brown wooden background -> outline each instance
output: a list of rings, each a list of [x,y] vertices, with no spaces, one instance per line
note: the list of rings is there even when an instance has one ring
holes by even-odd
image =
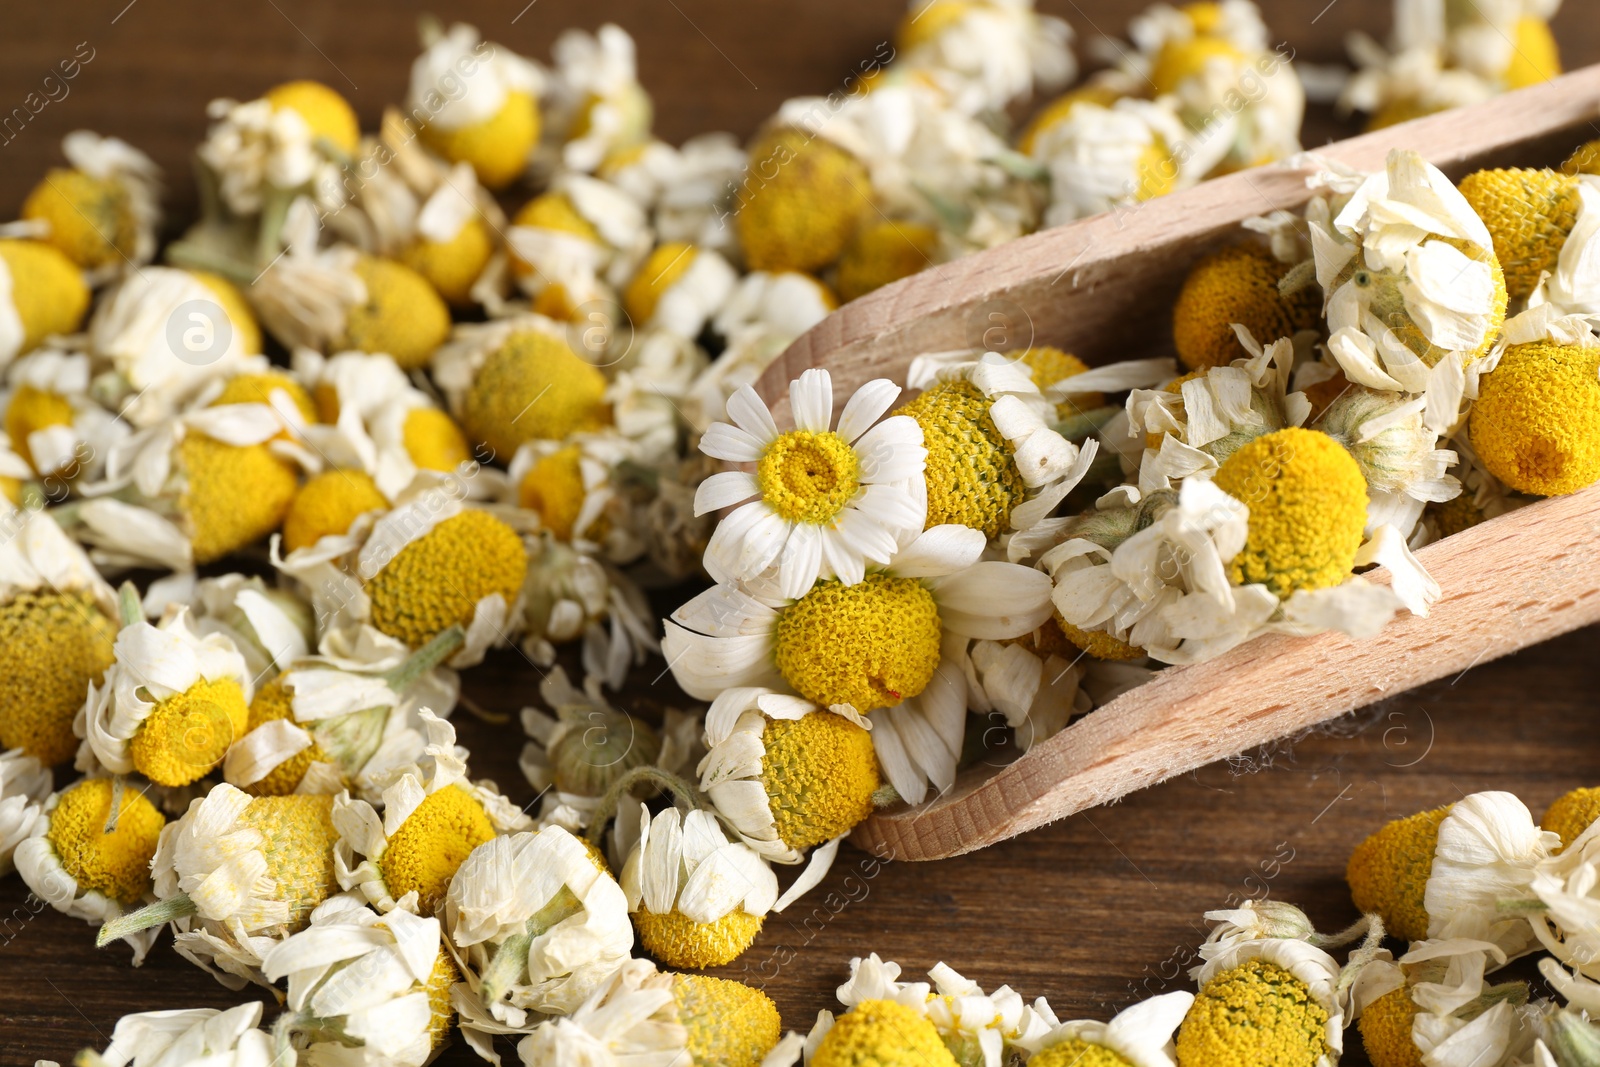
[[[988,987],[1009,983],[1029,998],[1047,995],[1063,1018],[1103,1017],[1139,998],[1179,986],[1205,928],[1202,911],[1263,894],[1300,903],[1325,927],[1353,917],[1341,877],[1350,848],[1383,821],[1488,788],[1516,791],[1537,814],[1562,791],[1600,779],[1598,630],[1587,630],[1363,710],[1317,734],[1223,763],[982,853],[933,865],[882,863],[846,848],[827,883],[785,915],[772,917],[751,952],[721,974],[762,986],[774,997],[788,1026],[805,1030],[845,977],[849,957],[875,951],[916,975],[941,959]],[[193,196],[188,157],[205,130],[204,104],[218,95],[246,98],[293,76],[317,78],[346,93],[369,126],[404,90],[422,3],[291,0],[94,0],[80,3],[8,2],[0,42],[0,117],[21,105],[60,61],[92,47],[94,59],[19,133],[0,134],[0,218],[10,217],[45,167],[57,163],[60,136],[80,126],[124,137],[152,154],[169,171],[169,205],[180,217]],[[473,20],[492,39],[543,59],[560,29],[617,21],[638,39],[642,78],[657,102],[657,131],[671,140],[714,128],[747,134],[786,97],[834,89],[892,31],[902,0],[507,0],[433,6],[440,17]],[[90,928],[29,902],[18,879],[0,881],[0,1065],[69,1059],[82,1046],[104,1047],[117,1017],[131,1011],[234,1003],[236,997],[162,946],[139,971],[126,967],[126,949],[94,950]],[[1385,0],[1260,0],[1273,31],[1307,61],[1337,62],[1345,34],[1359,27],[1381,37],[1389,24]],[[457,716],[477,774],[492,776],[516,799],[533,797],[514,766],[521,731],[479,722],[462,712]],[[468,676],[468,691],[488,710],[512,712],[533,699],[537,672],[508,653]],[[1097,33],[1121,34],[1139,4],[1102,0],[1042,0],[1041,6],[1070,20],[1082,44]],[[1595,0],[1568,0],[1556,26],[1568,66],[1600,61]],[[1317,113],[1305,140],[1313,145],[1350,129],[1331,114]],[[659,667],[649,669],[635,690],[643,701],[673,700],[667,681],[645,692]],[[459,1043],[441,1063],[476,1062]],[[1349,1062],[1364,1063],[1355,1033]]]

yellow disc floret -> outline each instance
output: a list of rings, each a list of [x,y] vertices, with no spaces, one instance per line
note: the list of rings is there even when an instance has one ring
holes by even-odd
[[[932,679],[940,658],[941,629],[938,609],[931,593],[919,581],[869,573],[862,581],[848,587],[835,580],[822,581],[780,615],[775,634],[775,662],[780,673],[795,690],[819,705],[849,704],[862,714],[877,708],[897,706],[902,700],[919,695]]]
[[[479,215],[475,214],[464,222],[455,235],[446,241],[435,241],[419,236],[400,256],[401,262],[427,280],[447,302],[458,307],[470,306],[473,302],[470,290],[483,272],[493,254],[494,244],[488,225]]]
[[[309,479],[295,496],[283,521],[283,546],[288,553],[316,544],[322,537],[347,533],[357,517],[367,512],[386,510],[390,504],[377,487],[371,476],[360,470],[330,469]]]
[[[1098,1044],[1092,1044],[1076,1037],[1047,1046],[1029,1058],[1028,1063],[1035,1067],[1134,1067],[1131,1063],[1115,1051]]]
[[[113,795],[113,781],[109,778],[85,779],[61,793],[55,810],[51,813],[46,837],[65,870],[83,890],[94,890],[126,907],[137,902],[151,889],[150,865],[165,819],[138,788],[123,788],[114,832],[105,833]]]
[[[1037,643],[1041,651],[1058,655],[1074,662],[1081,651],[1098,660],[1124,661],[1144,658],[1145,652],[1142,648],[1129,644],[1102,630],[1085,630],[1067,622],[1057,610],[1041,628],[1037,636]]]
[[[1562,172],[1569,175],[1588,174],[1600,174],[1600,138],[1585,143],[1573,152],[1563,164],[1561,168]]]
[[[429,407],[415,407],[407,413],[402,426],[402,444],[410,460],[420,469],[446,472],[453,471],[470,457],[470,449],[460,427],[444,411]]]
[[[19,747],[48,767],[67,761],[79,747],[72,724],[86,697],[90,682],[98,684],[112,661],[117,627],[85,592],[21,592],[0,607],[0,657],[6,665],[0,679],[0,750]]]
[[[187,518],[195,563],[206,564],[249,545],[278,529],[299,488],[294,466],[274,454],[267,445],[232,446],[198,433],[191,433],[179,444],[179,464],[185,478],[180,507]]]
[[[1525,299],[1539,282],[1543,272],[1554,272],[1562,248],[1576,223],[1582,205],[1578,178],[1548,169],[1500,169],[1479,171],[1465,176],[1459,184],[1460,191],[1488,228],[1510,298]]]
[[[819,1044],[810,1062],[811,1067],[957,1067],[957,1061],[945,1045],[933,1023],[916,1010],[891,1000],[865,1000],[837,1019]]]
[[[688,1032],[687,1048],[692,1064],[722,1067],[758,1067],[782,1036],[780,1017],[775,1004],[764,992],[736,981],[697,975],[680,974],[675,976],[673,994],[680,1022]]]
[[[294,793],[312,762],[328,761],[328,756],[314,739],[311,745],[289,757],[256,782],[240,788],[245,792],[257,797],[286,796]],[[268,722],[282,720],[294,722],[291,693],[285,685],[284,676],[280,675],[257,690],[249,706],[246,731],[253,731]]]
[[[581,464],[581,451],[577,445],[569,445],[538,459],[530,468],[518,487],[520,507],[539,513],[542,527],[562,542],[571,542],[586,494]]]
[[[450,881],[471,850],[495,837],[494,828],[481,803],[466,789],[453,785],[428,795],[389,839],[378,861],[386,890],[396,899],[413,890],[418,893],[420,913],[431,916],[442,902]]]
[[[924,3],[913,5],[913,9],[903,16],[896,30],[896,42],[899,51],[911,51],[934,40],[954,27],[970,13],[981,6],[974,0],[925,0]]]
[[[229,379],[211,406],[241,403],[270,404],[273,393],[282,392],[308,423],[317,421],[317,408],[303,386],[287,374],[280,371],[270,371],[262,373],[249,373],[237,375]]]
[[[435,124],[423,125],[421,132],[424,140],[437,152],[452,163],[465,162],[472,166],[480,182],[491,190],[503,189],[526,170],[529,154],[538,142],[541,119],[534,99],[529,93],[513,90],[508,92],[500,109],[487,120],[448,130]]]
[[[1376,999],[1364,1008],[1358,1022],[1364,1050],[1375,1067],[1422,1067],[1422,1056],[1412,1037],[1413,1022],[1418,1011],[1407,987],[1402,986]]]
[[[693,245],[685,242],[667,242],[655,248],[640,267],[625,289],[623,295],[623,307],[635,327],[644,327],[651,321],[662,296],[683,277],[697,257],[698,251]]]
[[[1220,37],[1198,35],[1184,40],[1170,39],[1162,45],[1151,68],[1149,78],[1155,96],[1175,94],[1186,80],[1202,75],[1213,63],[1224,63],[1230,70],[1240,65],[1244,60],[1242,53],[1230,42]]]
[[[1354,904],[1362,913],[1376,913],[1383,919],[1386,931],[1392,936],[1405,941],[1422,940],[1428,936],[1429,919],[1425,906],[1425,892],[1438,840],[1439,825],[1449,813],[1449,807],[1442,807],[1390,822],[1365,840],[1353,851],[1347,866],[1346,877]]]
[[[25,384],[14,389],[7,407],[4,422],[5,431],[16,451],[38,472],[38,465],[28,440],[32,433],[58,426],[72,426],[75,415],[71,402],[60,394]]]
[[[749,150],[750,167],[734,222],[750,269],[769,271],[815,271],[838,260],[869,205],[870,179],[864,165],[846,150],[794,127],[777,127],[758,137]]]
[[[257,354],[263,351],[261,330],[253,312],[241,291],[230,281],[217,274],[204,271],[187,271],[191,276],[213,295],[238,336],[240,351],[245,354]]]
[[[925,478],[927,497],[927,527],[954,522],[980,530],[993,540],[1007,526],[1012,508],[1024,501],[1026,489],[1010,449],[989,415],[990,402],[975,385],[957,381],[937,384],[894,413],[911,416],[922,428],[927,455]]]
[[[1089,365],[1074,355],[1052,346],[1034,346],[1023,351],[1016,356],[1028,369],[1034,384],[1042,391],[1089,370]],[[1105,405],[1104,395],[1097,392],[1069,393],[1056,407],[1057,417],[1064,420],[1072,416]]]
[[[779,838],[792,849],[806,849],[844,835],[873,812],[873,795],[881,783],[870,732],[831,711],[817,710],[795,720],[769,720],[764,730],[761,781],[769,802]]]
[[[453,986],[461,980],[461,976],[448,950],[441,946],[434,966],[425,985],[430,1009],[429,1029],[432,1047],[438,1050],[447,1042],[455,1015],[452,993]]]
[[[1107,84],[1091,82],[1062,94],[1041,108],[1029,121],[1017,141],[1017,150],[1026,155],[1032,155],[1040,137],[1048,131],[1066,121],[1073,107],[1081,103],[1086,103],[1105,108],[1111,108],[1123,95]]]
[[[184,786],[201,778],[221,762],[229,746],[245,732],[250,712],[238,682],[229,677],[213,681],[201,679],[182,692],[163,699],[140,724],[127,746],[134,767],[157,785]]]
[[[423,645],[452,625],[470,625],[479,600],[499,593],[508,608],[516,601],[528,566],[522,540],[506,523],[480,510],[468,510],[451,517],[405,547],[377,573],[365,587],[371,601],[372,625],[415,648]]]
[[[940,240],[938,232],[933,226],[913,221],[879,219],[862,225],[844,250],[837,267],[837,287],[841,300],[851,301],[885,285],[917,273],[934,264],[940,256]]]
[[[366,287],[366,302],[350,309],[347,316],[346,343],[348,347],[366,352],[390,354],[401,368],[408,370],[423,366],[448,335],[451,327],[449,311],[439,293],[416,271],[396,261],[373,257],[362,257],[354,270]]]
[[[1200,260],[1187,276],[1173,309],[1173,343],[1182,362],[1192,370],[1220,366],[1248,356],[1231,327],[1235,323],[1245,326],[1262,345],[1315,326],[1321,310],[1320,292],[1311,286],[1288,298],[1280,293],[1279,282],[1289,268],[1265,250],[1250,244],[1221,249]]]
[[[1551,804],[1540,820],[1541,829],[1557,833],[1561,839],[1560,849],[1567,847],[1600,817],[1600,788],[1578,788],[1563,795]]]
[[[1517,491],[1546,496],[1572,493],[1600,479],[1600,353],[1600,349],[1536,342],[1508,347],[1494,371],[1482,378],[1470,422],[1471,442],[1484,466],[1504,483]]]
[[[284,796],[261,796],[251,801],[239,818],[240,825],[259,831],[264,839],[263,854],[266,860],[265,876],[276,884],[274,898],[289,907],[288,929],[293,931],[304,926],[311,911],[339,888],[335,873],[334,846],[339,836],[331,820],[333,797],[318,795],[288,795]]]
[[[690,919],[675,907],[666,913],[653,913],[642,905],[632,917],[642,945],[656,959],[670,966],[693,969],[701,969],[722,966],[733,961],[751,945],[763,924],[763,917],[753,915],[737,907],[713,922],[701,923]]]
[[[53,168],[25,199],[21,213],[22,219],[43,221],[49,225],[49,233],[42,238],[82,269],[89,270],[131,262],[138,245],[138,221],[134,215],[127,189],[115,180],[95,177],[77,169]]]
[[[756,478],[763,499],[772,510],[789,521],[816,524],[830,524],[855,496],[859,487],[860,461],[854,449],[837,433],[796,430],[781,434],[770,443],[758,462]]]
[[[79,267],[55,247],[36,241],[0,239],[0,259],[10,274],[10,299],[21,322],[24,336],[17,354],[23,354],[36,348],[47,336],[73,334],[80,327],[89,304],[90,292]]]
[[[359,123],[353,109],[343,96],[322,83],[311,80],[297,80],[277,85],[262,96],[276,110],[294,111],[306,124],[314,138],[324,138],[344,156],[354,156],[359,148],[360,133]]]
[[[1524,14],[1518,18],[1514,31],[1511,57],[1501,77],[1508,89],[1517,89],[1549,81],[1562,73],[1558,44],[1546,20],[1532,14]]]
[[[486,444],[497,456],[510,457],[523,442],[535,439],[563,439],[572,433],[597,430],[609,423],[609,410],[603,398],[607,383],[604,374],[575,353],[563,338],[532,329],[515,334],[485,360],[464,400],[462,421],[471,440]]]
[[[1238,449],[1220,466],[1214,484],[1249,508],[1247,543],[1231,563],[1231,577],[1239,584],[1263,583],[1279,598],[1301,589],[1316,589],[1340,584],[1350,574],[1366,523],[1367,486],[1358,464],[1343,447],[1324,433],[1293,427],[1258,437]]]
[[[1285,969],[1261,959],[1252,959],[1215,977],[1201,990],[1179,1030],[1176,1043],[1178,1064],[1187,1067],[1312,1067],[1328,1056],[1325,1030],[1329,1014],[1302,982]]]

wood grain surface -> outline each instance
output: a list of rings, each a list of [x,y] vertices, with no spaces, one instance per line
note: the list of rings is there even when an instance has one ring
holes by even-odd
[[[1026,996],[1047,995],[1063,1017],[1100,1017],[1147,995],[1179,986],[1204,930],[1201,911],[1254,896],[1299,901],[1326,927],[1352,917],[1341,873],[1351,847],[1385,820],[1491,788],[1516,791],[1537,814],[1562,791],[1600,779],[1600,745],[1594,726],[1600,670],[1592,627],[1373,706],[1300,738],[1217,764],[968,857],[932,864],[894,863],[846,847],[827,882],[788,913],[772,917],[750,953],[721,974],[765,987],[791,1027],[806,1029],[845,977],[848,957],[875,951],[917,974],[941,959],[989,987],[1007,982]],[[180,214],[192,197],[188,155],[205,130],[204,102],[217,95],[247,97],[290,77],[317,77],[346,92],[368,126],[403,90],[420,2],[248,0],[226,6],[192,0],[92,0],[69,4],[7,3],[0,43],[0,116],[11,111],[84,42],[94,50],[63,98],[46,105],[20,132],[0,139],[0,215],[9,214],[58,153],[60,135],[80,126],[123,137],[151,152],[169,172],[170,205]],[[830,90],[890,34],[901,0],[811,0],[803,5],[750,0],[474,0],[432,10],[478,23],[491,38],[540,57],[561,28],[617,21],[639,39],[641,75],[657,100],[657,130],[672,140],[713,128],[748,133],[787,96]],[[229,1005],[239,998],[162,946],[140,970],[129,969],[125,949],[94,950],[90,928],[35,904],[15,877],[0,881],[0,1066],[69,1058],[81,1046],[104,1047],[116,1019],[127,1011]],[[1269,24],[1305,61],[1337,61],[1344,35],[1360,27],[1381,36],[1389,23],[1385,0],[1261,0]],[[521,731],[460,714],[457,720],[478,774],[493,777],[519,802],[533,800],[515,765]],[[467,676],[467,691],[484,709],[511,713],[533,699],[539,673],[512,654],[502,654]],[[1041,6],[1072,21],[1081,43],[1101,31],[1118,35],[1140,5],[1107,0],[1045,0]],[[1600,31],[1591,0],[1568,0],[1556,28],[1569,67],[1600,61]],[[638,673],[629,698],[643,707],[679,699],[655,666]],[[1326,113],[1313,117],[1308,145],[1351,131]],[[1564,596],[1536,589],[1512,604],[1505,626],[1519,626],[1519,604]],[[452,1066],[477,1062],[460,1042],[438,1061]],[[1353,1034],[1348,1063],[1365,1063]]]

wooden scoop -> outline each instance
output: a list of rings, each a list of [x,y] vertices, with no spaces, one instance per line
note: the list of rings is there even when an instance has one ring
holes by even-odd
[[[1377,637],[1359,642],[1333,632],[1307,638],[1260,636],[1207,664],[1163,669],[1153,680],[1104,705],[997,771],[991,765],[972,768],[945,794],[920,806],[888,809],[858,827],[852,839],[887,859],[930,860],[966,853],[1346,713],[1350,710],[1600,620],[1600,490],[1600,485],[1571,496],[1544,500],[1430,545],[1417,554],[1444,591],[1427,618],[1402,614]],[[1188,269],[1199,256],[1238,237],[1242,220],[1281,209],[1296,211],[1311,198],[1305,172],[1270,166],[1233,174],[1180,193],[1046,231],[923,272],[846,305],[799,338],[770,367],[756,387],[782,424],[788,413],[787,383],[809,367],[828,368],[838,398],[879,376],[902,382],[915,355],[961,348],[1010,350],[1052,344],[1095,364],[1171,354],[1171,308]],[[1486,166],[1556,166],[1577,146],[1600,135],[1600,65],[1492,100],[1326,146],[1317,154],[1362,171],[1380,171],[1391,148],[1413,148],[1454,178]]]

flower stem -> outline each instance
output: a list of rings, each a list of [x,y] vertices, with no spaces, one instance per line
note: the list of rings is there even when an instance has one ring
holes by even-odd
[[[385,683],[398,695],[424,674],[436,667],[463,645],[465,640],[465,630],[459,625],[454,625],[442,631],[410,656],[401,664],[383,676]]]
[[[96,939],[96,947],[103,947],[112,941],[173,920],[196,913],[196,906],[186,894],[181,893],[171,898],[156,902],[138,910],[107,921],[101,926]]]
[[[704,806],[696,791],[685,780],[651,765],[643,765],[632,769],[618,778],[601,798],[591,819],[586,835],[590,843],[598,845],[604,833],[606,825],[616,813],[622,798],[639,785],[653,784],[672,792],[675,799],[686,804],[693,810]]]
[[[118,588],[118,604],[122,625],[125,627],[134,625],[142,621],[144,617],[141,600],[136,587],[131,581],[126,581]]]
[[[1340,971],[1335,990],[1337,996],[1341,996],[1351,988],[1364,968],[1376,958],[1381,950],[1385,928],[1380,916],[1375,913],[1367,913],[1349,928],[1329,938],[1321,939],[1333,944],[1344,944],[1365,932],[1360,945],[1351,951],[1345,965]]]
[[[563,885],[542,908],[528,919],[524,931],[510,936],[500,945],[483,973],[480,986],[480,997],[485,1004],[492,1006],[503,997],[508,987],[516,983],[526,969],[527,955],[532,941],[563,921],[581,912],[584,906],[569,888]]]

